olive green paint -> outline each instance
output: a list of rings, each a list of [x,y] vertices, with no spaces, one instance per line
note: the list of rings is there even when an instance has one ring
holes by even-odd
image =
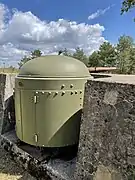
[[[16,77],[15,84],[15,99],[16,121],[16,130],[18,138],[23,141],[29,144],[44,147],[59,147],[71,145],[78,143],[80,130],[81,112],[83,105],[84,92],[85,84],[87,80],[90,76],[87,67],[81,62],[72,58],[68,58],[63,56],[46,56],[44,57],[38,58],[26,63],[22,68],[19,75]]]
[[[19,76],[24,76],[29,77],[27,76],[34,77],[56,77],[54,78],[58,77],[62,78],[63,77],[86,77],[86,79],[89,75],[89,72],[85,65],[85,64],[78,60],[70,57],[64,56],[52,55],[48,55],[46,56],[42,56],[31,60],[24,64],[22,68],[20,70]]]

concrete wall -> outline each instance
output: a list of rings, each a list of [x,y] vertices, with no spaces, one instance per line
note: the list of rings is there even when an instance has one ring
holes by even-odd
[[[101,79],[101,81],[97,79],[98,80],[90,81],[87,84],[85,94],[84,108],[83,121],[81,127],[80,141],[78,157],[75,175],[75,179],[81,180],[85,179],[92,180],[92,179],[99,180],[113,180],[130,179],[135,179],[132,174],[135,173],[135,116],[135,85],[133,79],[131,83],[127,84],[124,84],[124,81],[120,82],[109,81]]]
[[[4,110],[4,96],[5,92],[4,94],[5,90],[6,76],[7,75],[0,74],[0,135],[1,133],[2,128],[2,124],[4,113],[3,108]]]
[[[13,90],[15,83],[15,78],[16,74],[0,74],[0,85],[1,83],[0,90],[0,134],[3,133],[7,132],[10,128],[10,125],[6,117],[7,117],[7,113],[6,115],[5,112],[6,103],[9,97],[13,95]]]
[[[135,165],[135,80],[135,76],[130,77],[126,76],[126,84],[122,77],[118,77],[114,76],[114,82],[112,78],[97,79],[89,81],[86,86],[85,95],[83,117],[81,128],[79,148],[74,179],[79,180],[116,180],[133,179],[132,174],[134,173]],[[0,120],[1,124],[4,117],[4,102],[8,97],[12,95],[13,91],[15,75],[0,75],[1,90],[0,93]],[[4,129],[8,128],[8,124],[4,124]],[[117,80],[120,78],[120,81]]]

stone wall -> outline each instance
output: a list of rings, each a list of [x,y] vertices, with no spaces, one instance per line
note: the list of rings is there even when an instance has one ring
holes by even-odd
[[[102,81],[96,77],[96,79],[88,81],[86,85],[85,94],[83,115],[81,127],[80,137],[79,148],[76,166],[74,177],[75,180],[131,180],[135,179],[134,175],[135,163],[135,84],[133,79],[131,83],[125,84],[129,81],[126,75],[126,82],[124,85],[124,79],[121,84],[120,82],[115,83],[107,80],[107,78],[102,79]],[[2,125],[4,132],[8,130],[8,123],[4,117],[4,109],[6,100],[11,96],[13,92],[15,75],[0,75],[1,92],[0,93],[0,134]],[[69,169],[73,169],[71,166]],[[131,75],[130,80],[131,82]]]
[[[5,114],[5,111],[6,103],[10,96],[11,97],[13,94],[13,90],[15,83],[15,78],[16,74],[0,74],[0,134],[2,134],[10,130],[10,125],[7,119],[7,114]]]
[[[4,94],[5,90],[6,76],[7,75],[0,74],[0,135],[1,133],[2,128],[2,124],[4,113],[3,108],[4,110],[4,96],[5,92]]]
[[[95,80],[97,81],[89,81],[87,84],[85,93],[84,110],[83,119],[81,128],[79,149],[75,175],[75,179],[80,180],[93,180],[91,179],[100,180],[108,180],[135,179],[132,174],[135,174],[135,170],[133,170],[135,167],[135,85],[131,84],[115,83],[101,81]]]

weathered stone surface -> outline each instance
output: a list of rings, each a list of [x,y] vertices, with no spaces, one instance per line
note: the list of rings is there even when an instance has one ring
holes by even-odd
[[[14,159],[19,161],[30,172],[35,174],[33,175],[39,178],[43,176],[47,179],[51,179],[78,180],[120,180],[135,179],[134,175],[133,177],[135,166],[135,85],[129,84],[111,83],[113,82],[88,81],[85,92],[84,108],[81,129],[80,137],[79,150],[77,160],[75,159],[68,161],[55,160],[51,158],[46,162],[43,157],[38,157],[38,162],[34,155],[39,153],[36,152],[31,154],[30,151],[28,152],[29,147],[27,146],[26,148],[17,146],[15,141],[10,137],[6,138],[5,133],[6,131],[11,130],[6,123],[6,119],[4,115],[4,100],[5,100],[12,95],[12,89],[13,85],[7,85],[7,80],[6,75],[1,75],[0,78],[1,87],[0,100],[0,119],[5,121],[1,121],[1,127],[3,126],[4,131],[3,140],[3,148],[10,152]]]
[[[0,74],[0,82],[1,86],[0,93],[0,134],[2,134],[8,132],[8,131],[13,129],[13,128],[8,118],[8,115],[6,109],[6,104],[7,104],[9,99],[13,94],[13,90],[15,82],[15,78],[16,74]]]
[[[75,168],[76,158],[74,158],[70,160],[64,160],[59,158],[55,158],[51,157],[51,154],[44,152],[44,156],[41,152],[37,147],[30,146],[24,143],[18,144],[18,139],[16,135],[15,131],[11,131],[7,133],[6,132],[3,136],[2,134],[0,140],[0,145],[7,151],[8,151],[12,158],[14,160],[18,163],[24,168],[33,176],[37,178],[38,180],[42,179],[40,180],[72,180],[73,178]]]
[[[99,166],[96,173],[95,174],[94,179],[92,180],[122,180],[121,174],[117,172],[115,172],[115,171],[103,166]]]
[[[85,92],[84,109],[83,114],[83,118],[81,128],[79,149],[76,167],[75,179],[87,179],[89,174],[89,179],[95,178],[95,173],[97,173],[100,165],[111,168],[111,171],[115,170],[119,175],[119,171],[123,177],[123,179],[127,179],[132,174],[131,171],[135,163],[134,155],[135,157],[135,85],[129,84],[111,83],[107,82],[93,81],[88,81]],[[107,180],[112,179],[112,172],[111,175],[107,174]],[[105,180],[105,176],[103,179],[100,175],[100,180]],[[117,178],[113,177],[113,180],[117,180]]]
[[[0,133],[1,135],[2,125],[4,114],[4,101],[5,89],[6,79],[6,75],[0,74]]]

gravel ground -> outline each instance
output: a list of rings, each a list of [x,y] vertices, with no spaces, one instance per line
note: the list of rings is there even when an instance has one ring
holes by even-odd
[[[11,159],[7,152],[5,151],[0,147],[0,180],[36,180],[35,178],[30,175],[24,170],[20,167],[19,166],[18,164],[11,160]]]

